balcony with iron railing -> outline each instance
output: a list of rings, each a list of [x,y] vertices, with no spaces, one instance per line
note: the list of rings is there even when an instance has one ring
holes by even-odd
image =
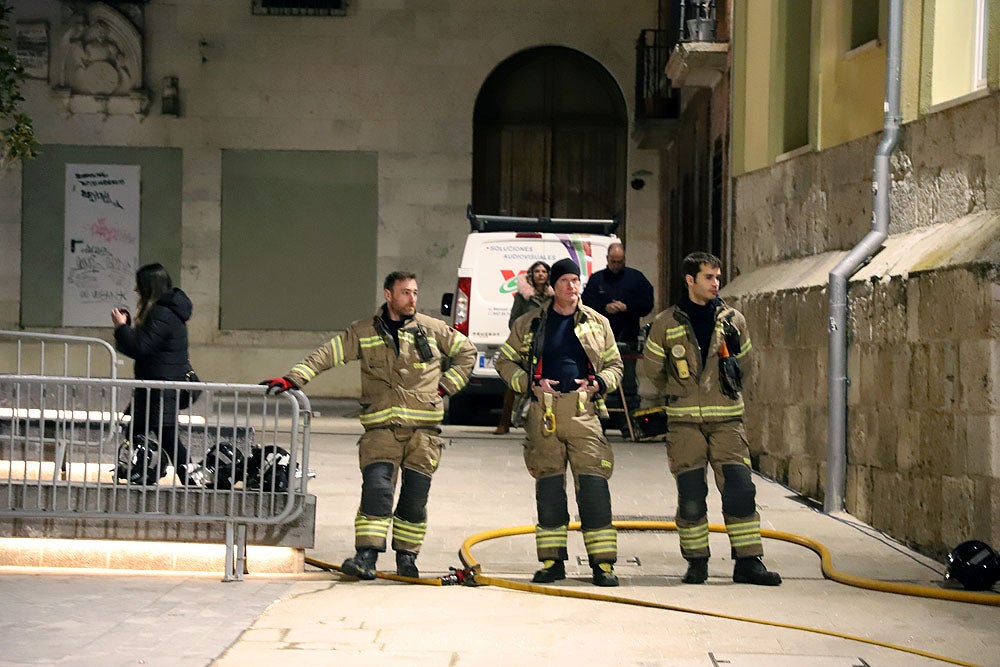
[[[666,74],[666,66],[672,49],[676,41],[676,35],[671,35],[671,31],[665,30],[647,29],[641,31],[636,46],[636,119],[666,119],[677,118],[679,110],[679,91],[675,89]]]
[[[681,28],[678,42],[672,51],[666,65],[666,74],[677,87],[702,87],[715,88],[728,68],[728,16],[716,16],[716,0],[680,0],[679,15]]]
[[[652,148],[670,141],[682,108],[681,87],[715,87],[728,69],[728,53],[729,19],[724,9],[721,15],[717,14],[717,0],[676,0],[665,20],[658,20],[659,28],[642,30],[636,43],[636,97],[634,136],[641,147]]]
[[[666,73],[666,65],[677,39],[676,31],[653,29],[646,29],[641,31],[636,44],[636,98],[634,136],[640,147],[651,148],[669,139],[680,112],[680,90],[674,87]]]

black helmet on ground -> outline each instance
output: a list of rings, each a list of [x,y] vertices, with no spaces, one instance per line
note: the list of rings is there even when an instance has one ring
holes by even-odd
[[[268,492],[276,492],[283,493],[288,491],[291,472],[291,458],[288,451],[275,445],[253,448],[247,468],[248,487],[252,489],[258,489]]]
[[[234,485],[244,479],[245,458],[242,452],[229,441],[221,441],[208,450],[200,467],[201,476],[197,479],[206,487],[225,490],[232,489]]]
[[[130,440],[124,440],[119,447],[117,455],[117,465],[115,471],[117,479],[137,485],[154,485],[167,474],[167,468],[170,464],[169,456],[163,451],[153,436],[137,435]]]
[[[986,543],[976,540],[960,543],[947,557],[947,568],[945,579],[958,581],[965,589],[978,591],[991,589],[1000,578],[1000,556]]]

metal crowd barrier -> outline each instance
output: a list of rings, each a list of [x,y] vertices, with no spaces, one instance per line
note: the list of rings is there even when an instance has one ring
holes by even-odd
[[[0,330],[0,370],[16,374],[34,374],[46,376],[61,376],[102,377],[117,378],[118,357],[115,348],[106,341],[98,338],[18,331]],[[106,355],[107,363],[102,362]]]
[[[225,525],[226,581],[243,579],[247,525],[286,525],[300,516],[306,503],[311,409],[307,397],[297,390],[269,396],[260,385],[150,381],[30,375],[0,375],[0,518],[54,518],[213,523]],[[129,409],[116,410],[116,394],[124,405],[133,394],[146,396],[148,432],[133,427]],[[201,390],[201,395],[188,409],[180,409],[179,390]],[[179,472],[176,465],[181,449],[188,449],[188,464]],[[156,414],[178,414],[174,429]]]

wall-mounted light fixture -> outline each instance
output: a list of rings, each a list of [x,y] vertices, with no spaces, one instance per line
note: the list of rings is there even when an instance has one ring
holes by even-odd
[[[180,111],[178,78],[173,76],[167,76],[162,79],[161,102],[161,115],[180,116]]]

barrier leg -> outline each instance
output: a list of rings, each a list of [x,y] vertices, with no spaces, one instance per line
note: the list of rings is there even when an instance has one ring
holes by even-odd
[[[243,575],[247,573],[246,564],[246,542],[247,524],[238,524],[236,527],[236,547],[234,572],[238,581],[243,581]]]
[[[225,527],[225,535],[226,545],[224,582],[234,581],[233,571],[234,535],[234,524],[231,522],[226,522]]]
[[[246,524],[236,524],[230,520],[226,524],[226,549],[224,582],[243,581],[243,576],[246,572],[246,535],[247,529]]]

